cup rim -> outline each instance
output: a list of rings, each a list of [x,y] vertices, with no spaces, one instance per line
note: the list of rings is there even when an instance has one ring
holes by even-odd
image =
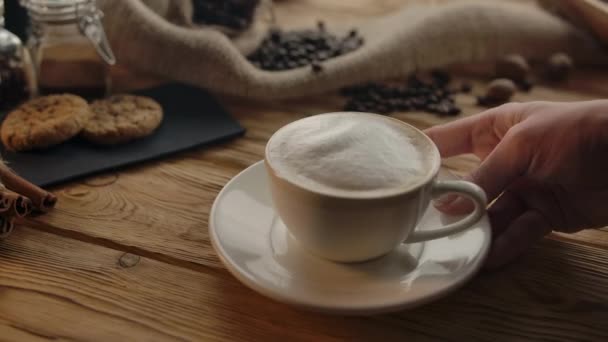
[[[283,126],[274,132],[268,140],[265,147],[264,154],[265,165],[269,168],[273,175],[292,186],[307,192],[326,197],[345,199],[358,199],[365,200],[370,199],[387,198],[399,196],[413,192],[429,184],[435,178],[439,171],[441,163],[441,157],[438,149],[435,143],[424,132],[412,125],[397,119],[384,115],[366,112],[346,111],[322,113],[309,116],[293,121]],[[434,157],[432,161],[432,166],[427,174],[418,182],[404,186],[381,190],[362,191],[349,193],[339,193],[311,188],[283,176],[279,176],[268,156],[272,139],[281,131],[292,125],[315,116],[324,115],[335,115],[338,114],[347,114],[364,115],[383,120],[391,121],[399,125],[405,126],[423,139],[430,148]]]

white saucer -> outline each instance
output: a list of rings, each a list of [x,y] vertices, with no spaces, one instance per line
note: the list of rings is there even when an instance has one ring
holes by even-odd
[[[231,180],[217,196],[210,215],[210,238],[217,253],[230,272],[248,287],[275,300],[312,310],[343,314],[366,315],[412,308],[443,296],[461,286],[478,271],[488,251],[491,237],[489,221],[486,216],[467,231],[448,237],[427,242],[401,246],[386,256],[365,263],[351,264],[334,263],[311,255],[302,249],[289,233],[273,209],[263,162],[258,162],[245,170]],[[437,211],[431,206],[419,226],[435,229],[448,222],[459,218],[449,218]],[[450,178],[449,173],[442,170],[441,179]]]

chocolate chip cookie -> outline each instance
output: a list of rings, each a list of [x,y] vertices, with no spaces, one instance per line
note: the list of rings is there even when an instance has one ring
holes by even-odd
[[[91,105],[91,109],[94,114],[93,118],[86,124],[81,134],[86,139],[91,142],[104,145],[110,145],[123,143],[147,136],[153,133],[158,127],[162,121],[163,117],[163,111],[161,106],[157,102],[150,98],[141,96],[129,95],[114,95],[106,99],[94,101]]]
[[[79,134],[86,123],[93,115],[86,100],[78,96],[69,94],[58,94],[36,98],[26,102],[8,114],[2,124],[0,135],[3,143],[8,150],[15,151],[24,151],[47,148],[65,141]]]

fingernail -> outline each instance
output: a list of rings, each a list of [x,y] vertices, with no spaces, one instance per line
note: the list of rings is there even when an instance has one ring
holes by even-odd
[[[443,195],[433,200],[433,202],[434,206],[439,207],[445,207],[449,205],[455,201],[458,197],[458,196],[453,194],[449,194],[447,195]]]
[[[440,203],[435,205],[437,209],[449,214],[454,215],[462,215],[470,213],[474,209],[474,205],[472,201],[467,198],[461,196],[455,195],[454,198],[449,198]]]
[[[457,195],[457,199],[449,204],[449,208],[448,209],[455,214],[467,214],[471,212],[473,210],[475,206],[473,202],[469,199],[464,197],[458,196]]]

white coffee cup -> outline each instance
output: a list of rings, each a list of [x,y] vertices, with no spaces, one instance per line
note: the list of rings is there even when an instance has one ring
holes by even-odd
[[[468,229],[484,215],[487,201],[484,191],[473,183],[461,180],[449,181],[441,181],[437,179],[441,162],[439,151],[431,139],[418,129],[399,120],[375,114],[361,113],[352,113],[352,115],[370,115],[376,120],[392,120],[392,124],[400,125],[417,135],[416,141],[425,145],[425,156],[431,165],[421,180],[405,188],[381,193],[336,194],[324,192],[279,176],[269,155],[269,147],[276,133],[270,139],[266,147],[265,166],[269,179],[271,195],[275,209],[291,234],[305,249],[318,256],[337,262],[359,262],[379,257],[388,253],[402,243],[413,243],[445,237]],[[431,199],[448,193],[455,193],[471,199],[475,205],[474,211],[460,221],[432,230],[414,230],[430,203]],[[298,124],[298,120],[286,126]],[[319,114],[330,115],[337,113]]]

